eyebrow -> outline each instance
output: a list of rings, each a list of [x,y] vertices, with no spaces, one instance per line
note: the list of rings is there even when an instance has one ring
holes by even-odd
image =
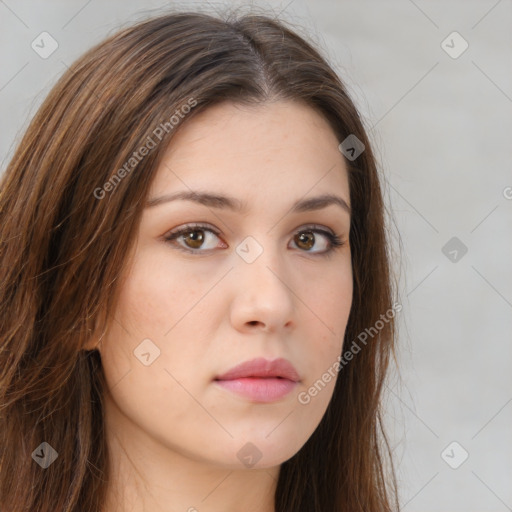
[[[247,212],[247,203],[236,198],[207,192],[191,191],[183,191],[171,194],[168,194],[147,200],[146,208],[151,208],[166,203],[177,200],[185,200],[194,202],[209,207],[223,209],[229,209],[238,213],[243,213]],[[291,212],[296,213],[319,210],[327,207],[331,205],[339,205],[346,213],[351,214],[351,208],[343,198],[333,194],[324,194],[311,198],[297,200],[291,207]]]

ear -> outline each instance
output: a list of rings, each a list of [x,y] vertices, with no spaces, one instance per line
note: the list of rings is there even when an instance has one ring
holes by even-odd
[[[95,327],[93,332],[91,329],[91,334],[87,342],[83,345],[83,350],[89,351],[96,350],[100,350],[102,341],[106,332],[106,328],[100,335],[99,328],[100,323],[98,318],[96,318],[96,322]]]
[[[91,337],[86,343],[83,347],[83,350],[90,351],[95,350],[99,350],[101,340],[96,337]]]

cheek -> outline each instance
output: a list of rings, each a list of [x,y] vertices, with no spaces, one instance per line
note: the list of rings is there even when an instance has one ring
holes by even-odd
[[[315,329],[318,334],[312,338],[324,346],[335,345],[343,337],[352,305],[353,285],[351,267],[345,264],[336,270],[330,270],[319,276],[318,274],[305,282],[300,293],[306,314],[311,314],[312,323],[308,329]],[[307,324],[303,324],[303,328],[308,328]]]
[[[307,374],[304,384],[304,388],[317,387],[310,392],[315,398],[310,401],[320,408],[327,405],[328,400],[332,394],[338,374],[336,370],[336,363],[343,350],[343,341],[352,303],[353,286],[351,268],[348,266],[340,271],[324,274],[323,279],[318,279],[314,291],[308,294],[305,304],[315,314],[311,316],[311,324],[302,324],[309,332],[307,338],[308,342],[302,357],[309,362]]]
[[[211,284],[211,279],[201,283],[200,278],[190,269],[169,265],[166,255],[154,250],[139,253],[129,273],[123,283],[112,325],[102,349],[102,359],[109,384],[114,384],[131,371],[133,377],[140,372],[142,381],[150,369],[153,373],[156,368],[180,374],[187,368],[194,367],[204,347],[197,339],[201,339],[201,329],[207,333],[210,328],[208,320],[215,305],[210,296],[203,300]],[[144,367],[143,360],[148,359],[152,361],[148,367]]]
[[[120,322],[124,322],[131,332],[136,332],[139,336],[164,338],[177,322],[187,314],[198,300],[200,293],[200,287],[193,275],[189,275],[184,269],[166,263],[165,258],[149,257],[142,254],[125,283],[119,302],[117,315]]]
[[[121,411],[134,422],[157,437],[161,437],[163,429],[171,439],[179,429],[180,421],[188,425],[204,423],[204,411],[195,404],[186,390],[196,393],[193,369],[204,347],[190,336],[192,315],[187,315],[198,301],[194,294],[183,293],[183,275],[160,272],[157,268],[149,266],[150,271],[144,271],[142,265],[133,269],[120,295],[115,314],[115,319],[101,350],[102,362],[108,387],[115,402]],[[197,306],[192,313],[201,312]],[[147,421],[151,417],[151,426]]]

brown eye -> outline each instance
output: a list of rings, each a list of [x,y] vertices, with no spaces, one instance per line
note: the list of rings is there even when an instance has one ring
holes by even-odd
[[[339,236],[317,226],[308,226],[297,232],[293,239],[294,244],[303,252],[309,253],[315,256],[330,255],[333,250],[345,244],[344,243]],[[311,250],[316,245],[318,250]]]
[[[195,229],[187,232],[183,235],[183,240],[187,246],[193,249],[199,249],[204,241],[205,237],[204,236],[204,231],[200,229]]]
[[[186,225],[179,229],[164,236],[165,240],[173,245],[180,250],[194,254],[200,254],[207,253],[214,249],[229,247],[221,240],[221,244],[219,247],[219,237],[220,233],[207,226],[191,224],[192,225]],[[308,253],[315,256],[329,256],[337,248],[346,244],[339,236],[325,229],[320,229],[317,226],[304,228],[296,233],[292,239],[295,246],[302,252]],[[311,250],[316,247],[317,250]]]
[[[310,250],[314,245],[315,241],[315,237],[312,231],[304,231],[297,234],[294,238],[296,245],[299,247],[306,250]]]
[[[219,244],[218,239],[218,233],[211,228],[200,225],[187,225],[182,228],[170,233],[164,237],[165,241],[172,243],[179,249],[193,253],[194,252],[207,252],[207,250],[215,249]]]

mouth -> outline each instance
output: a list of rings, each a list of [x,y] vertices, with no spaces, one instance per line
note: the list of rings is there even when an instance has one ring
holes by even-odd
[[[220,387],[254,402],[267,403],[276,401],[285,397],[297,386],[300,381],[300,377],[297,371],[290,362],[282,358],[271,361],[264,358],[257,358],[238,365],[234,367],[227,372],[215,378],[214,381]]]

